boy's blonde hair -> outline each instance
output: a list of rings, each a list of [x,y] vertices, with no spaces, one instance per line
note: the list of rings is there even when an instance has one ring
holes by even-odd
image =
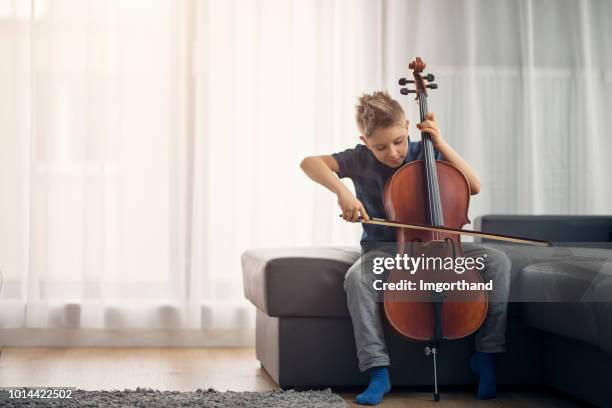
[[[356,108],[356,119],[358,127],[364,136],[368,137],[378,128],[386,128],[397,125],[403,125],[405,121],[405,114],[400,104],[395,100],[385,91],[378,91],[371,94],[364,94],[359,98],[359,102]]]

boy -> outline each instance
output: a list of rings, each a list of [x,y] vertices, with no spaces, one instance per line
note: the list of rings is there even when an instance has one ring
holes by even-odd
[[[386,181],[404,164],[421,158],[421,143],[410,142],[408,136],[408,122],[400,105],[385,92],[376,92],[361,97],[357,106],[356,118],[363,145],[330,155],[306,157],[301,164],[303,171],[314,181],[322,185],[337,195],[343,218],[354,223],[361,217],[367,221],[370,217],[386,218],[383,202],[383,190]],[[390,363],[383,335],[382,306],[372,285],[372,273],[361,274],[362,266],[371,260],[375,243],[395,241],[395,231],[391,228],[363,223],[363,233],[361,243],[364,254],[347,272],[344,284],[350,314],[353,324],[360,371],[369,371],[370,382],[366,390],[355,398],[357,403],[367,405],[377,405],[391,388],[388,371]],[[470,366],[479,377],[478,398],[487,399],[496,397],[494,353],[505,352],[505,331],[507,302],[510,280],[510,261],[503,252],[470,243],[462,245],[465,257],[486,256],[486,267],[481,273],[485,282],[493,281],[493,293],[489,293],[489,306],[485,320],[476,337],[476,352],[470,360]],[[455,165],[467,178],[472,194],[480,192],[480,181],[473,168],[453,149],[442,138],[433,113],[429,113],[425,121],[417,125],[418,130],[429,133],[437,154],[436,159],[442,159]],[[338,179],[346,177],[351,178],[355,186],[356,196]]]

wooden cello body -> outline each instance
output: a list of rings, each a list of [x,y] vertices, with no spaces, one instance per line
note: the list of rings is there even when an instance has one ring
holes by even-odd
[[[389,218],[399,222],[413,222],[459,229],[469,221],[467,215],[470,193],[469,186],[464,175],[451,164],[441,161],[435,161],[428,163],[424,160],[417,160],[402,167],[387,183],[384,194],[385,207]],[[385,292],[384,308],[388,320],[395,330],[408,339],[423,341],[433,341],[458,339],[469,335],[478,329],[484,320],[487,309],[487,297],[485,291],[446,291],[439,294],[428,291],[412,290],[407,292],[389,291]],[[407,254],[413,257],[421,256],[425,259],[439,258],[444,259],[465,257],[461,248],[460,235],[402,228],[397,230],[397,249],[399,254]],[[403,279],[432,282],[455,282],[460,279],[470,283],[481,283],[482,279],[479,273],[473,267],[458,275],[454,270],[439,269],[435,267],[417,270],[413,275],[402,271],[392,271],[389,275],[387,282],[399,282]],[[431,174],[430,164],[434,166],[439,181],[437,194],[424,196],[422,192],[427,190],[427,173]],[[431,218],[427,198],[440,198],[439,206],[433,205],[433,211],[443,214],[443,219],[437,213]],[[436,317],[436,310],[439,306],[441,315]],[[422,200],[414,199],[421,196]]]

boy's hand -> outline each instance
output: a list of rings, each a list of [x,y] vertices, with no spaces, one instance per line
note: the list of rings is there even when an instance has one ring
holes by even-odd
[[[349,191],[345,191],[338,194],[338,203],[342,211],[342,217],[347,221],[352,222],[356,222],[360,215],[365,221],[369,220],[369,217],[365,210],[365,209],[361,202]]]
[[[425,132],[429,134],[434,146],[438,147],[441,144],[442,140],[441,134],[435,121],[435,116],[433,112],[429,112],[426,117],[426,120],[416,125],[421,132]]]

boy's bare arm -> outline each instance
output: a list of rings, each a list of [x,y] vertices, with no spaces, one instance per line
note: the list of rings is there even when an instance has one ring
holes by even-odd
[[[300,166],[309,178],[336,194],[338,198],[338,203],[342,211],[342,215],[345,220],[355,222],[361,214],[363,219],[370,220],[362,204],[335,174],[339,171],[339,166],[336,160],[330,155],[322,156],[309,156],[302,160]]]
[[[467,179],[470,187],[470,191],[472,195],[479,194],[481,187],[481,182],[475,171],[449,144],[442,140],[442,141],[434,147],[443,155],[445,161],[451,163],[461,170]]]
[[[348,190],[346,186],[341,181],[334,173],[339,171],[339,167],[337,161],[330,155],[325,156],[309,156],[302,160],[300,166],[309,178],[325,187],[333,193],[338,194],[344,190]]]

